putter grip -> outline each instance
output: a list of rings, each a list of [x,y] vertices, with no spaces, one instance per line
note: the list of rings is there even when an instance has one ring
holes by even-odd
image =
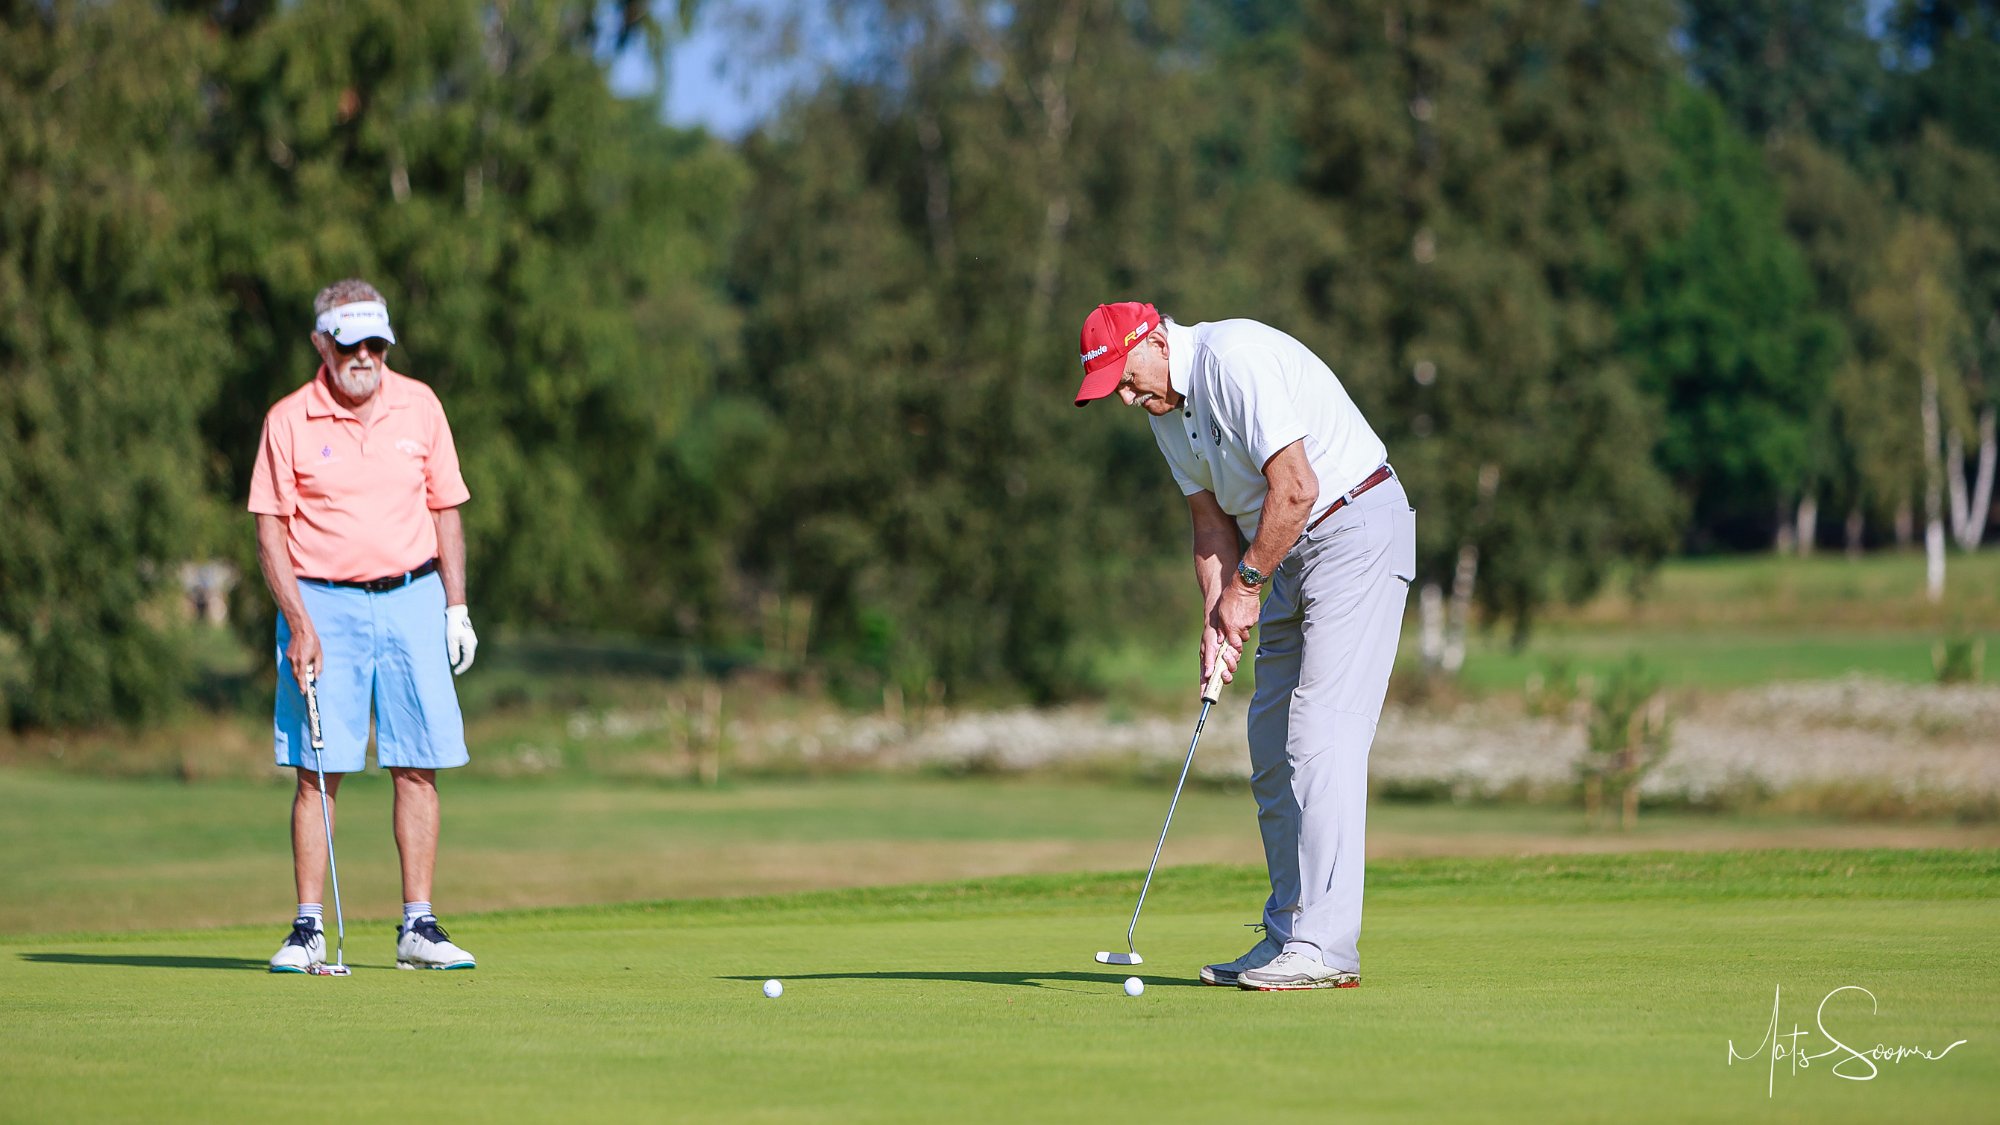
[[[316,691],[316,676],[309,673],[304,688],[304,693],[308,716],[308,731],[311,744],[315,751],[323,749],[323,735]]]
[[[1218,701],[1224,683],[1223,678],[1226,667],[1219,651],[1209,679],[1203,687],[1200,698],[1204,702],[1212,704]]]

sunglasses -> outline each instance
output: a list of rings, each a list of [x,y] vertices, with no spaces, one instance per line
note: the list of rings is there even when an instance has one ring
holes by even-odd
[[[338,354],[344,357],[352,356],[360,349],[365,348],[378,357],[384,355],[391,345],[386,339],[378,337],[369,337],[350,344],[333,340],[332,344]]]

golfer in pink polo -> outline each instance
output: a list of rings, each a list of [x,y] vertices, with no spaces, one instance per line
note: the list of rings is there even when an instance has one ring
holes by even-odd
[[[395,338],[382,295],[365,281],[350,279],[331,284],[316,297],[312,343],[322,362],[312,380],[271,407],[265,422],[247,507],[256,515],[260,566],[279,610],[276,634],[278,677],[274,724],[276,762],[297,771],[291,822],[298,906],[291,932],[270,962],[271,972],[303,972],[325,960],[321,894],[329,858],[301,683],[315,677],[322,721],[327,808],[344,774],[364,769],[372,714],[378,763],[394,778],[394,825],[405,904],[396,950],[399,968],[471,969],[476,963],[440,926],[430,904],[440,822],[435,773],[468,761],[453,675],[471,667],[477,643],[466,606],[464,546],[458,507],[469,498],[443,409],[429,386],[388,369],[385,358]]]

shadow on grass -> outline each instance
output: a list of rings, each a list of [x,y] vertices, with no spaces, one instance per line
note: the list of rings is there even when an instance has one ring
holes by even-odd
[[[1121,986],[1127,975],[1092,972],[1061,971],[997,972],[961,972],[938,970],[937,971],[841,972],[782,975],[777,978],[784,982],[825,980],[890,981],[951,981],[1031,988],[1054,988],[1066,991],[1086,991],[1078,988],[1064,988],[1063,984],[1094,984],[1115,988]],[[1203,987],[1197,979],[1146,979],[1147,987]],[[723,976],[716,979],[761,982],[765,976]]]
[[[268,970],[268,962],[249,958],[118,954],[89,954],[58,952],[20,954],[21,959],[33,963],[154,968],[186,968],[240,971],[248,969]]]

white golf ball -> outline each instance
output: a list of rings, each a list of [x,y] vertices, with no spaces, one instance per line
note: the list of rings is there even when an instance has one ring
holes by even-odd
[[[1129,996],[1137,997],[1143,993],[1145,987],[1143,981],[1135,976],[1126,978],[1123,986],[1125,993]]]
[[[778,979],[768,979],[763,986],[763,994],[769,998],[777,998],[781,996],[783,991],[783,984]]]

